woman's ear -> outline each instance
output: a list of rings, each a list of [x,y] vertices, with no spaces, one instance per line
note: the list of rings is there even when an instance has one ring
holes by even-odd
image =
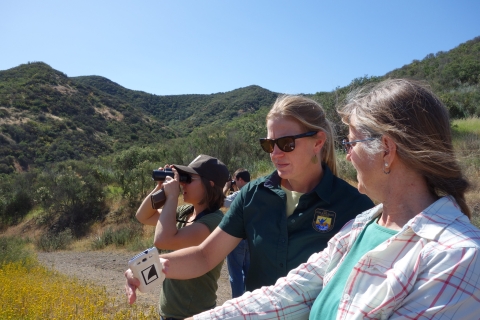
[[[318,131],[315,137],[316,137],[314,148],[315,148],[315,154],[318,154],[322,148],[326,141],[326,136],[325,132],[321,131]]]
[[[386,166],[390,166],[394,160],[396,156],[396,144],[393,140],[393,139],[388,136],[382,136],[382,143],[384,147],[384,152],[383,159]]]
[[[213,186],[214,188],[214,182],[213,181],[209,181],[212,188]]]

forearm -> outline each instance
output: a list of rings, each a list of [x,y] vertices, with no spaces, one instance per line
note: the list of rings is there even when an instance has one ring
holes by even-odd
[[[218,227],[199,245],[192,246],[159,256],[169,260],[168,266],[165,273],[167,278],[178,279],[191,279],[202,275],[211,270],[223,260],[238,244],[242,240],[226,233]]]
[[[223,305],[194,316],[195,320],[232,319],[298,319],[307,319],[312,305],[321,290],[322,286],[321,279],[316,272],[311,272],[316,266],[308,266],[308,263],[300,266],[296,269],[292,270],[286,277],[278,279],[275,285],[258,289],[251,292],[246,292],[240,297],[227,301]]]
[[[169,243],[173,240],[175,236],[178,232],[176,225],[176,212],[177,208],[178,200],[171,197],[168,197],[162,209],[162,214],[158,218],[155,230],[154,243],[157,248],[168,249],[169,247]]]
[[[195,278],[204,274],[211,270],[216,264],[212,266],[211,265],[203,254],[199,246],[194,246],[174,251],[174,252],[160,255],[160,258],[169,259],[168,268],[165,273],[166,278],[183,280]]]
[[[157,185],[153,191],[147,195],[143,201],[142,202],[136,213],[136,216],[137,220],[143,224],[156,226],[155,225],[157,224],[158,216],[160,215],[159,211],[153,208],[152,209],[151,198],[150,200],[152,193],[153,193],[161,189],[161,185]]]

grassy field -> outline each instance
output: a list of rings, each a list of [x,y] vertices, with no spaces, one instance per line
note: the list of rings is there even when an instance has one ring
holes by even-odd
[[[474,118],[461,119],[453,120],[452,127],[454,131],[454,133],[465,134],[473,134],[480,135],[480,118],[472,117]]]

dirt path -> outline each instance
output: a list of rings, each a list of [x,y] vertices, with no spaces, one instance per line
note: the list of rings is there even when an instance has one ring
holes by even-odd
[[[38,259],[42,264],[69,276],[84,280],[90,281],[100,286],[105,286],[106,291],[122,300],[125,297],[124,288],[125,283],[124,272],[127,268],[127,262],[134,254],[130,252],[116,251],[89,251],[85,252],[69,251],[61,251],[57,252],[41,252],[37,253]],[[218,283],[217,298],[217,305],[220,305],[231,297],[231,291],[227,273],[226,262],[223,265],[221,276]],[[157,306],[160,289],[160,287],[149,293],[137,293],[137,303]]]

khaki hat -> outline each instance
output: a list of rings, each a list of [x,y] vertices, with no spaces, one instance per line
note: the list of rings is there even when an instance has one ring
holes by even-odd
[[[177,165],[173,165],[174,168],[180,171],[192,174],[197,174],[211,181],[213,181],[216,186],[223,188],[225,184],[229,178],[229,172],[227,167],[221,161],[216,158],[206,155],[200,155],[192,161],[188,166]]]

